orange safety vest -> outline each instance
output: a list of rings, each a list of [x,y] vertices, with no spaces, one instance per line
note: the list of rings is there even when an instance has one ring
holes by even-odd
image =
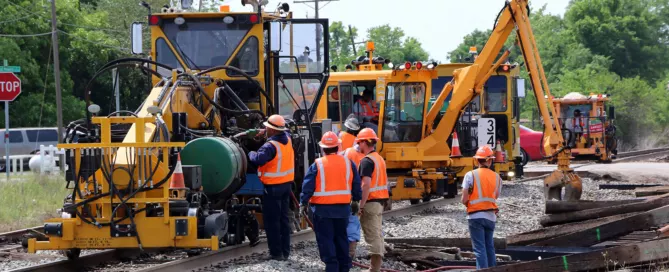
[[[351,188],[354,175],[350,160],[339,155],[332,154],[315,160],[317,168],[317,172],[315,184],[315,190],[309,202],[315,204],[349,204],[351,201]]]
[[[575,126],[579,125],[580,128],[583,128],[584,126],[584,122],[582,118],[583,117],[575,117],[572,119],[572,123],[573,127],[577,127]],[[577,123],[577,119],[578,121],[579,124],[578,125]]]
[[[266,185],[276,185],[294,181],[294,152],[291,140],[288,138],[288,143],[284,145],[276,141],[268,141],[276,148],[276,153],[275,157],[264,165],[258,168],[258,175],[261,182]]]
[[[345,150],[353,146],[356,136],[355,136],[350,133],[344,131],[340,131],[339,136],[340,141],[341,139],[341,149],[344,150]]]
[[[357,167],[360,167],[360,163],[361,161],[365,156],[365,155],[357,150],[353,147],[349,147],[351,148],[347,148],[343,153],[344,156],[353,162],[354,162]]]
[[[371,180],[370,192],[368,198],[369,200],[380,199],[388,199],[389,195],[387,183],[388,182],[386,168],[386,164],[383,158],[376,152],[372,152],[366,156],[366,157],[371,159],[374,163],[375,167],[372,175]]]
[[[498,174],[491,170],[486,168],[479,168],[472,171],[474,181],[467,207],[467,213],[469,214],[481,211],[494,211],[499,210],[495,200],[499,197],[499,190],[502,184],[502,180]]]
[[[364,100],[360,99],[358,102],[363,112],[359,113],[362,116],[367,117],[371,117],[378,116],[378,110],[375,101],[365,102]]]

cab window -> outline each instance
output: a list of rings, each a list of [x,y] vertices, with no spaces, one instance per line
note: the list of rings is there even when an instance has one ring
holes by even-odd
[[[329,86],[327,90],[327,112],[328,118],[332,120],[333,122],[340,121],[341,121],[339,105],[339,90],[338,86]]]
[[[493,76],[486,82],[485,89],[485,103],[486,111],[491,112],[506,112],[508,107],[507,86],[507,81],[506,76]]]
[[[156,40],[156,61],[177,69],[182,70],[181,65],[173,52],[170,48],[164,38],[160,38]],[[172,72],[162,67],[158,67],[157,70],[161,75],[166,76],[170,76]]]
[[[230,66],[236,67],[242,70],[251,76],[256,76],[259,72],[258,47],[258,40],[255,36],[251,36],[244,44],[230,63]],[[241,76],[241,74],[232,70],[226,70],[227,76]]]
[[[426,84],[417,82],[415,83],[389,83],[386,89],[386,99],[383,132],[382,138],[384,142],[415,142],[420,141],[422,134],[422,124],[424,111]]]

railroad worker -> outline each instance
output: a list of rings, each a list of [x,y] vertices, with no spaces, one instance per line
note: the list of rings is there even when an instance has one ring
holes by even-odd
[[[575,143],[579,143],[580,139],[583,134],[585,126],[584,123],[583,117],[581,113],[580,109],[575,109],[573,113],[572,126],[574,137]]]
[[[347,230],[349,246],[349,255],[352,261],[355,257],[357,244],[360,240],[360,231],[361,227],[358,213],[353,213],[349,216],[349,220]],[[353,146],[348,148],[341,152],[341,154],[350,160],[356,165],[359,166],[361,161],[366,155],[360,152],[359,145],[354,143]],[[353,118],[356,122],[357,124],[357,119]],[[355,171],[359,171],[359,169],[355,169]]]
[[[360,175],[362,179],[362,190],[361,211],[360,221],[366,242],[370,245],[371,264],[370,271],[380,271],[382,260],[384,253],[384,243],[382,235],[382,215],[385,205],[389,198],[388,184],[385,161],[375,150],[376,142],[379,140],[375,132],[369,128],[364,128],[358,134],[356,141],[360,150],[365,156],[360,163]]]
[[[353,146],[356,136],[360,130],[360,126],[358,120],[352,113],[346,120],[344,124],[345,130],[340,131],[339,136],[340,141],[341,140],[342,144],[341,149],[346,150]],[[359,162],[355,164],[359,166]]]
[[[348,247],[347,228],[349,215],[358,212],[362,191],[359,176],[356,171],[356,165],[348,159],[338,154],[340,141],[334,132],[326,132],[319,143],[324,157],[317,159],[310,167],[304,179],[302,187],[300,213],[304,214],[307,203],[311,206],[313,214],[313,223],[321,260],[325,263],[327,272],[349,271],[351,264]]]
[[[269,250],[272,259],[279,260],[287,260],[290,254],[290,234],[291,230],[289,218],[290,197],[294,179],[294,152],[284,117],[280,115],[272,115],[263,124],[267,128],[256,133],[264,133],[268,141],[256,152],[249,152],[249,160],[258,167],[258,176],[264,187],[262,203],[262,212]]]
[[[462,186],[463,190],[461,201],[467,208],[467,217],[473,249],[476,257],[476,263],[477,269],[492,267],[496,265],[496,258],[493,237],[497,216],[498,208],[496,201],[500,194],[502,185],[501,177],[490,168],[494,158],[494,153],[488,144],[479,148],[474,157],[479,165],[478,169],[470,171],[465,175]]]
[[[361,98],[356,101],[353,107],[353,111],[357,117],[360,123],[362,123],[364,127],[371,128],[377,133],[378,127],[378,119],[379,111],[376,103],[373,99],[373,91],[366,87],[363,93]]]

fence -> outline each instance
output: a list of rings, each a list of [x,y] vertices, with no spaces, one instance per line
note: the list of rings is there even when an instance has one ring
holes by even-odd
[[[39,172],[40,176],[48,173],[55,174],[60,172],[61,170],[57,163],[65,153],[64,149],[59,149],[53,145],[45,146],[41,144],[39,154],[29,155],[18,155],[10,156],[8,161],[5,156],[5,171],[15,174],[23,174],[28,173],[24,167],[26,159],[28,162],[28,168],[34,172]],[[9,162],[9,169],[7,169],[7,162]],[[67,164],[63,167],[67,168]]]

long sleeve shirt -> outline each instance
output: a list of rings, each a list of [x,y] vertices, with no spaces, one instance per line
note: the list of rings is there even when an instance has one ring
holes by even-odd
[[[259,148],[257,152],[253,151],[249,152],[249,159],[255,166],[259,167],[264,165],[268,162],[272,160],[276,155],[276,148],[268,141],[272,140],[276,141],[282,144],[288,144],[289,134],[286,132],[277,135],[271,136],[265,144]]]
[[[348,218],[351,213],[350,206],[349,204],[342,204],[324,205],[312,204],[312,209],[315,215],[326,218]],[[316,185],[316,177],[318,173],[316,162],[309,167],[302,184],[302,191],[300,196],[302,205],[307,205],[315,190]],[[358,172],[354,170],[358,168],[352,161],[351,166],[353,170],[353,178],[351,190],[351,196],[353,201],[360,201],[362,197],[362,192],[361,181]]]

